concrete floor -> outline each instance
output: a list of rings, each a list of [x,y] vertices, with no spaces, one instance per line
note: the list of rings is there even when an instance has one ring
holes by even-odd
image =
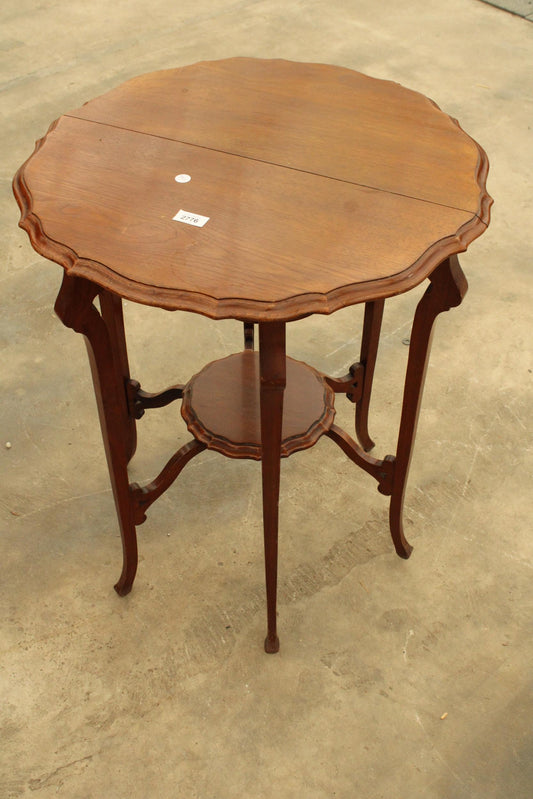
[[[200,0],[190,5],[166,0],[101,2],[4,0],[0,13],[2,314],[1,527],[0,797],[250,799],[529,799],[533,794],[532,456],[531,257],[531,84],[533,25],[477,0],[412,0],[408,3],[367,0]],[[496,201],[491,229],[461,258],[471,286],[464,304],[439,319],[406,502],[407,532],[416,549],[408,563],[396,558],[387,531],[387,500],[376,492],[374,480],[356,470],[328,440],[283,462],[281,500],[280,655],[267,657],[261,648],[265,625],[259,466],[204,453],[188,466],[176,485],[154,506],[139,533],[141,560],[134,591],[122,600],[111,589],[120,567],[120,545],[83,344],[51,312],[62,270],[37,256],[17,226],[18,212],[9,187],[12,175],[54,118],[138,73],[234,54],[336,63],[403,83],[432,97],[486,148],[492,163],[489,188]],[[132,372],[150,390],[185,379],[206,362],[241,347],[240,325],[126,305]],[[410,322],[419,291],[387,303],[372,412],[372,430],[379,455],[394,451]],[[358,355],[360,308],[297,322],[289,327],[289,352],[332,374],[342,374]],[[150,480],[168,456],[188,438],[176,405],[143,418],[132,479]],[[339,420],[350,427],[352,406],[339,402]]]

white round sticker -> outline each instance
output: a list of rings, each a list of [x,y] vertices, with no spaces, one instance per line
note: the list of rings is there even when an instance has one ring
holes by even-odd
[[[179,174],[175,176],[175,181],[179,183],[186,183],[190,181],[191,180],[191,176],[187,174]]]

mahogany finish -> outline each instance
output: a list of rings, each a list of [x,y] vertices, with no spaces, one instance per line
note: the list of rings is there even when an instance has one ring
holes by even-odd
[[[87,280],[65,274],[55,305],[55,310],[64,325],[84,335],[88,353],[106,455],[121,534],[123,549],[123,569],[115,588],[119,595],[125,595],[131,590],[137,567],[137,545],[131,489],[128,479],[127,464],[133,449],[133,442],[127,422],[129,413],[123,372],[126,349],[122,341],[118,345],[113,342],[113,336],[120,337],[121,329],[115,318],[99,314],[93,303],[96,296],[105,297],[106,292]],[[104,299],[101,304],[109,311],[114,305],[113,301]]]
[[[393,83],[376,80],[345,69],[322,65],[234,58],[139,77],[58,119],[14,180],[23,215],[22,223],[37,250],[77,275],[85,277],[129,299],[166,308],[196,311],[215,318],[235,317],[252,321],[290,320],[312,312],[329,313],[348,304],[391,296],[418,285],[445,257],[463,250],[488,224],[490,199],[483,188],[488,162],[482,149],[427,98]],[[204,228],[197,228],[172,221],[180,208],[210,217]],[[190,174],[191,182],[175,183],[176,173]]]
[[[230,457],[262,460],[260,404],[260,353],[246,351],[209,364],[197,375],[193,377],[185,387],[181,412],[189,430],[198,441],[202,441],[207,447]],[[284,395],[283,429],[280,456],[286,457],[295,452],[313,446],[332,424],[334,416],[334,392],[320,373],[303,363],[287,357],[286,364],[286,388]],[[217,403],[212,402],[216,392]]]
[[[65,267],[65,275],[55,308],[64,324],[85,335],[123,545],[123,570],[115,588],[121,596],[131,590],[137,567],[136,526],[145,521],[148,508],[172,483],[190,460],[209,447],[230,456],[261,459],[267,608],[266,652],[278,652],[276,609],[280,459],[327,436],[376,481],[379,492],[390,497],[390,530],[397,553],[406,559],[412,551],[402,528],[402,508],[434,323],[437,315],[460,303],[468,287],[456,256],[488,226],[491,200],[484,187],[489,163],[483,150],[429,99],[391,82],[376,80],[340,67],[253,59],[230,59],[148,74],[134,79],[57,120],[16,175],[13,184],[23,226],[37,252]],[[205,367],[185,385],[176,384],[157,394],[145,392],[129,372],[121,297],[172,310],[194,311],[216,319],[231,317],[244,322],[244,351]],[[368,431],[369,409],[385,298],[413,288],[427,277],[430,284],[417,307],[412,329],[397,450],[381,459],[366,454],[374,445]],[[360,301],[366,303],[360,357],[343,377],[324,375],[286,355],[286,322],[314,313],[328,313]],[[129,482],[127,466],[136,449],[136,423],[148,409],[161,407],[182,398],[182,413],[194,438],[176,452],[153,481],[143,487]],[[340,392],[355,404],[355,439],[334,424],[333,397]],[[209,218],[202,228],[173,220],[179,210]],[[254,352],[256,324],[260,351]]]
[[[271,60],[234,58],[141,75],[74,111],[67,116],[121,128],[297,170],[479,213],[485,199],[476,179],[483,169],[477,144],[458,129],[458,123],[445,114],[428,98],[390,81],[378,80],[342,67]]]
[[[376,360],[384,308],[384,300],[366,302],[361,347],[360,364],[362,368],[363,380],[363,386],[361,392],[361,397],[356,406],[356,432],[359,440],[366,452],[374,448],[374,443],[368,432],[368,417],[373,378]]]
[[[267,635],[264,644],[266,653],[276,653],[279,649],[279,639],[277,633],[276,596],[277,589],[278,529],[280,473],[284,396],[286,384],[286,327],[283,322],[259,323],[261,452],[265,569],[267,604]]]

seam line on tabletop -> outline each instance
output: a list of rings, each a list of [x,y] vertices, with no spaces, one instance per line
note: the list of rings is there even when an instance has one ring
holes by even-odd
[[[62,116],[81,121],[125,131],[144,136],[156,138],[206,150],[234,157],[241,158],[276,167],[311,175],[328,180],[332,180],[355,186],[405,198],[432,205],[472,214],[485,224],[476,211],[442,203],[391,190],[327,175],[296,167],[250,156],[219,149],[158,134],[135,130],[110,123],[93,120],[71,114],[65,114]]]

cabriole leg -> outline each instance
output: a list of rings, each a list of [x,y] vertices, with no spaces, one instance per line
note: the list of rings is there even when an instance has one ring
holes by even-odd
[[[429,357],[434,321],[440,313],[459,305],[467,290],[468,285],[456,256],[451,256],[438,266],[430,276],[430,284],[417,306],[412,328],[406,374],[401,418],[395,463],[389,516],[391,533],[396,551],[400,557],[408,558],[412,550],[403,532],[403,504],[406,484],[413,448],[425,377]]]
[[[126,395],[121,365],[117,355],[119,349],[116,322],[116,315],[112,311],[112,300],[104,298],[102,316],[98,312],[92,301],[103,290],[86,279],[65,275],[55,306],[56,314],[66,326],[84,335],[88,351],[106,455],[122,538],[123,556],[123,569],[115,588],[119,595],[125,595],[130,591],[135,577],[137,565],[137,542],[127,470],[127,465],[132,443],[131,438],[125,439],[125,421],[127,414]]]

